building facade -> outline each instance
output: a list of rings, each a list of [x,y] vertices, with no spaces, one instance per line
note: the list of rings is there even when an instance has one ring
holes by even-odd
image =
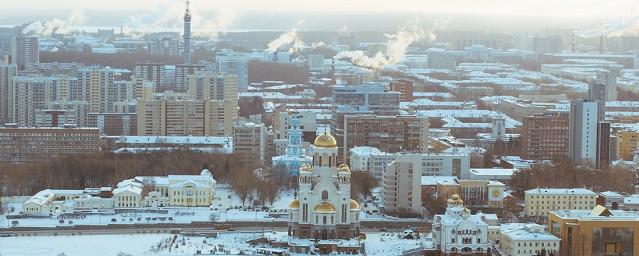
[[[551,160],[564,158],[568,155],[569,135],[569,112],[547,112],[543,114],[528,116],[523,117],[522,142],[523,159],[538,160]]]
[[[242,160],[242,162],[246,163],[251,167],[258,168],[265,164],[266,156],[266,140],[267,132],[266,128],[263,124],[247,123],[235,125],[233,135],[233,143],[234,151]]]
[[[619,159],[627,160],[628,161],[633,160],[634,155],[638,148],[639,144],[639,131],[625,130],[621,130],[616,133],[617,141],[616,155],[617,155]]]
[[[428,118],[411,115],[393,116],[359,115],[348,115],[344,117],[344,128],[341,134],[338,133],[337,138],[343,143],[340,149],[343,159],[348,159],[349,150],[354,147],[361,146],[368,146],[375,147],[384,152],[390,153],[403,152],[419,152],[424,153],[428,152],[429,132],[429,123]]]
[[[80,154],[93,153],[100,150],[100,136],[98,128],[0,128],[0,163],[18,164],[49,160],[53,158],[69,156]]]
[[[513,256],[524,255],[531,256],[542,255],[543,251],[547,255],[558,255],[560,248],[560,238],[546,232],[544,226],[533,224],[525,224],[519,228],[507,229],[508,230],[501,229],[499,242],[501,251],[506,255],[503,256]]]
[[[600,123],[603,118],[600,103],[595,101],[585,101],[577,100],[571,102],[571,112],[569,122],[569,156],[575,163],[584,165],[595,168],[607,167],[609,158],[609,151],[606,152],[606,148],[609,150],[609,137],[610,131],[605,132],[606,124],[609,130],[609,123]]]
[[[389,82],[389,91],[401,92],[400,101],[405,102],[411,102],[414,100],[413,93],[414,90],[413,81],[408,79],[400,79],[396,80],[393,80]]]
[[[561,239],[560,248],[559,253],[554,255],[567,256],[579,255],[584,256],[607,255],[636,255],[639,248],[639,215],[633,211],[623,211],[609,210],[602,206],[597,206],[590,210],[571,210],[550,212],[548,216],[548,228],[551,233]]]
[[[525,207],[524,211],[526,216],[535,217],[545,217],[549,211],[564,210],[588,210],[594,208],[596,205],[597,194],[590,190],[581,188],[565,189],[536,188],[525,191]]]
[[[211,99],[197,100],[161,99],[157,100],[139,100],[137,108],[137,135],[151,135],[168,136],[172,135],[183,136],[189,135],[198,136],[230,136],[233,131],[233,123],[235,119],[230,117],[236,116],[237,109],[233,107],[237,103],[230,103],[224,100],[209,100]]]
[[[420,168],[413,168],[416,163],[405,161],[392,161],[384,170],[382,178],[383,190],[384,212],[388,214],[401,216],[405,214],[417,215],[422,216],[421,183],[421,173]]]

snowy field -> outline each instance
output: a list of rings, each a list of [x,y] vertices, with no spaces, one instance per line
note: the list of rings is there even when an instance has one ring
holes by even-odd
[[[118,235],[41,236],[33,237],[18,237],[0,238],[0,255],[5,256],[17,255],[24,256],[118,256],[131,255],[156,256],[193,255],[199,252],[203,254],[224,254],[228,255],[249,254],[254,254],[256,249],[245,242],[263,235],[260,233],[237,233],[220,233],[216,238],[196,237],[166,234]],[[408,240],[400,239],[396,233],[368,234],[365,243],[367,255],[398,255],[407,250],[418,248],[425,245],[429,247],[429,242],[425,240]]]
[[[142,255],[156,255],[149,252],[151,247],[166,239],[170,239],[172,235],[166,234],[145,234],[143,235],[93,235],[71,236],[48,236],[26,237],[16,237],[0,238],[0,255],[5,256],[57,256],[61,255],[70,256],[95,256]]]

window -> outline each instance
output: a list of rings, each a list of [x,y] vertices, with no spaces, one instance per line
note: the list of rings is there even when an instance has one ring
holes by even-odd
[[[323,192],[322,190],[322,200],[327,200],[328,198],[328,193],[325,189]]]
[[[617,252],[617,243],[606,243],[605,246],[605,253],[608,254],[616,254]]]

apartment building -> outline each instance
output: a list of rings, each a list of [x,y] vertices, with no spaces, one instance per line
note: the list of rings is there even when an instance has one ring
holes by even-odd
[[[233,122],[235,121],[237,110],[234,103],[226,101],[203,99],[205,100],[198,100],[161,99],[159,100],[142,100],[138,101],[137,112],[137,135],[180,136],[230,136],[233,131]]]
[[[568,145],[570,136],[569,127],[569,112],[546,112],[546,113],[528,116],[523,117],[522,142],[523,150],[523,158],[533,160],[551,160],[565,158],[568,156]]]
[[[351,148],[359,146],[368,146],[375,147],[384,152],[392,153],[401,152],[419,152],[424,153],[428,152],[429,132],[428,133],[429,125],[428,118],[411,115],[385,116],[370,115],[348,115],[344,117],[344,129],[337,133],[337,140],[341,142],[340,149],[343,159],[348,159],[349,151]]]
[[[0,163],[16,164],[43,161],[59,157],[72,156],[72,155],[96,152],[100,150],[99,141],[99,130],[96,128],[0,128]]]

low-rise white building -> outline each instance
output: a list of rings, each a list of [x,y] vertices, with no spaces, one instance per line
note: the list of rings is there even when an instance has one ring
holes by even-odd
[[[151,207],[153,208],[171,206],[206,207],[211,204],[215,196],[215,188],[216,182],[209,170],[204,169],[200,175],[170,175],[161,177],[159,176],[142,176],[120,182],[117,187],[113,192],[114,201],[116,209],[129,208],[138,208]]]
[[[141,176],[125,180],[119,183],[113,191],[110,187],[96,188],[89,188],[82,190],[65,190],[47,189],[39,192],[23,203],[23,214],[44,216],[74,213],[103,212],[111,212],[124,209],[139,209],[175,206],[180,207],[206,207],[210,206],[215,197],[215,190],[216,182],[210,171],[205,169],[198,175]]]
[[[501,250],[505,256],[533,255],[539,255],[542,251],[546,251],[546,255],[558,253],[560,248],[560,238],[557,237],[545,231],[543,226],[536,224],[526,224],[518,228],[506,229],[501,230],[500,242]]]
[[[42,216],[51,215],[65,214],[77,212],[89,212],[93,211],[104,212],[108,212],[113,210],[113,200],[110,196],[111,190],[110,186],[102,188],[89,188],[82,190],[64,190],[48,189],[40,191],[23,203],[23,208],[22,213],[28,215],[38,215]]]
[[[525,191],[525,207],[524,211],[527,216],[532,217],[543,217],[547,216],[548,211],[565,210],[588,210],[594,208],[596,205],[597,194],[590,190],[582,188],[570,188],[566,189],[552,188],[536,188]]]

